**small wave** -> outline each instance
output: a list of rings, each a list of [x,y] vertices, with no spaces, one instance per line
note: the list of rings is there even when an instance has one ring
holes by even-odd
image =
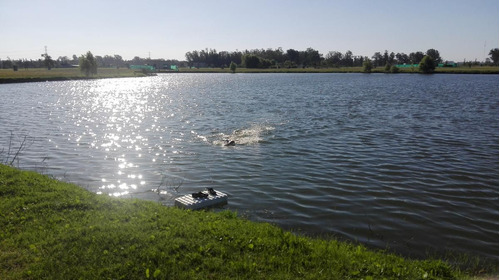
[[[274,130],[274,127],[267,125],[262,125],[258,124],[252,126],[249,128],[239,130],[235,130],[232,134],[227,137],[234,141],[238,144],[243,145],[247,145],[256,144],[264,141],[264,136],[268,134],[268,132]]]
[[[207,137],[199,134],[194,131],[191,131],[191,134],[195,136],[198,140],[199,139],[204,142],[208,142],[209,141]]]
[[[264,142],[265,140],[265,136],[269,134],[269,132],[275,129],[273,126],[266,124],[254,124],[247,128],[237,129],[230,133],[230,134],[219,132],[214,133],[208,136],[197,135],[197,138],[201,139],[205,142],[211,143],[216,146],[223,146],[226,144],[226,140],[230,140],[235,141],[236,145],[252,145]]]

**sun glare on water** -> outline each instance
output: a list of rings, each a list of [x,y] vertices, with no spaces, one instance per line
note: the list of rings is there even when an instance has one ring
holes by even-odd
[[[149,147],[149,138],[141,134],[145,131],[157,130],[161,129],[156,123],[158,118],[150,118],[151,112],[158,110],[155,103],[150,104],[150,99],[155,93],[154,83],[146,79],[111,79],[97,81],[87,88],[85,101],[89,103],[85,107],[92,108],[93,112],[87,114],[93,118],[85,121],[96,124],[95,128],[101,130],[100,137],[93,137],[91,146],[104,151],[108,160],[116,161],[116,173],[110,174],[108,178],[102,178],[102,185],[97,193],[107,193],[112,196],[122,196],[127,195],[136,190],[138,186],[146,184],[135,160],[142,157],[141,151],[147,151]]]

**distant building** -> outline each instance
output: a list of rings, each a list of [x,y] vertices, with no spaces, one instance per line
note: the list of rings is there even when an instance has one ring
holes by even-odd
[[[396,64],[395,66],[399,68],[408,68],[415,67],[419,67],[419,64]]]
[[[438,64],[438,67],[457,67],[458,65],[458,64],[452,61],[446,61],[443,63]]]
[[[164,64],[162,67],[163,70],[166,70],[179,71],[178,66],[176,65]]]
[[[155,67],[150,65],[130,65],[130,69],[135,70],[142,70],[151,71],[155,71]]]

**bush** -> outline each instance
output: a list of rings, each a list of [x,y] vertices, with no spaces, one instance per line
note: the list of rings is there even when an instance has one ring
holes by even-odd
[[[387,63],[386,64],[384,69],[386,73],[389,73],[391,69],[391,64]]]
[[[91,73],[92,75],[97,74],[97,64],[95,59],[93,55],[89,50],[86,54],[87,55],[82,55],[79,59],[79,66],[81,73],[85,73],[86,77],[89,77]]]
[[[390,72],[393,73],[399,73],[400,71],[400,70],[397,66],[393,65],[390,69]]]
[[[371,73],[372,68],[372,66],[373,68],[372,63],[370,59],[365,59],[365,61],[363,63],[363,72],[367,73]]]
[[[419,70],[424,73],[429,74],[434,72],[435,68],[434,59],[433,61],[432,57],[426,55],[423,58],[420,62],[419,66]]]
[[[260,58],[254,55],[248,54],[249,55],[244,55],[242,60],[246,68],[259,68],[260,64]]]
[[[235,64],[232,60],[230,64],[230,71],[231,69],[232,73],[235,73],[237,67],[236,62]]]

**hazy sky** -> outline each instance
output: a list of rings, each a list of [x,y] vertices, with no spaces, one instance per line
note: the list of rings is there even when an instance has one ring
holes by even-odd
[[[171,0],[133,0],[108,1],[104,0],[37,0],[0,0],[0,59],[39,58],[47,45],[49,55],[56,59],[60,56],[79,56],[89,50],[95,55],[119,55],[130,60],[133,56],[185,60],[185,52],[209,48],[228,51],[262,48],[277,48],[302,50],[311,47],[325,55],[330,51],[352,51],[354,55],[371,56],[377,51],[402,52],[407,53],[436,48],[444,60],[484,60],[490,49],[499,47],[499,0],[281,0]]]

